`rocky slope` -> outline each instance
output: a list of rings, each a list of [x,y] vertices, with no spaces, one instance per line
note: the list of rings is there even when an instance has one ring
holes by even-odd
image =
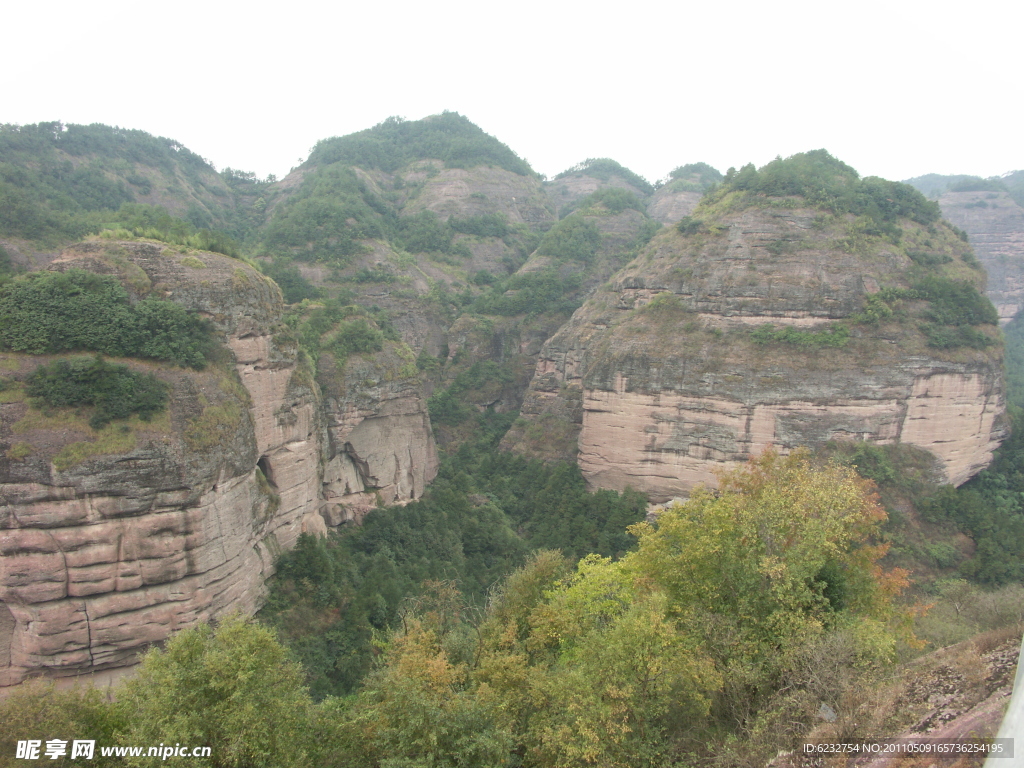
[[[549,457],[570,457],[576,454],[590,485],[605,488],[637,487],[656,501],[686,494],[697,482],[715,484],[715,472],[773,445],[782,450],[837,439],[911,443],[938,456],[950,483],[960,484],[986,465],[1005,432],[1001,355],[993,326],[980,327],[993,344],[982,349],[929,347],[920,320],[931,311],[928,302],[913,299],[908,287],[928,277],[979,284],[984,274],[972,266],[968,248],[944,225],[900,221],[900,240],[868,234],[864,220],[851,215],[834,216],[790,199],[752,198],[737,192],[696,213],[687,233],[666,228],[605,288],[595,293],[545,345],[517,427],[506,439],[506,447]]]
[[[945,218],[968,233],[977,257],[983,264],[988,274],[986,293],[998,310],[1001,323],[1009,322],[1024,306],[1024,210],[1005,190],[984,191],[950,191],[942,195],[938,201]]]
[[[280,323],[283,306],[278,287],[247,264],[208,252],[183,253],[155,243],[95,241],[70,248],[51,266],[55,269],[81,268],[119,276],[136,298],[146,295],[174,300],[210,319],[224,343],[220,357],[200,373],[160,364],[126,361],[134,369],[152,371],[172,387],[165,417],[95,431],[74,411],[45,414],[26,403],[20,384],[46,358],[7,353],[0,362],[5,380],[0,437],[7,451],[0,460],[0,685],[17,683],[29,674],[74,675],[133,663],[136,653],[184,626],[234,611],[253,613],[259,605],[277,553],[292,546],[302,531],[314,532],[363,514],[369,501],[401,501],[419,495],[437,467],[424,403],[408,374],[395,374],[388,352],[355,357],[335,371],[325,405],[308,363],[300,359],[294,340]]]

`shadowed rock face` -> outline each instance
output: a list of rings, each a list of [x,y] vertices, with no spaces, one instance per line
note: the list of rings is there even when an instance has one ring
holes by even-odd
[[[346,443],[354,459],[350,482],[390,503],[416,497],[436,471],[433,444],[422,398],[409,380],[400,388],[337,394],[325,413],[319,388],[286,335],[275,336],[283,309],[278,287],[246,264],[213,253],[182,254],[154,243],[82,243],[64,252],[52,269],[82,268],[119,275],[133,294],[169,298],[208,317],[221,334],[227,353],[201,373],[142,361],[124,361],[135,369],[153,372],[171,386],[168,413],[149,424],[133,423],[129,442],[70,463],[59,458],[68,446],[96,439],[84,420],[46,421],[18,400],[0,405],[0,439],[6,448],[18,440],[33,447],[27,457],[0,456],[0,685],[13,685],[33,673],[67,676],[133,664],[138,652],[184,627],[234,611],[250,614],[260,607],[276,555],[294,545],[301,532],[325,532],[327,526],[359,515],[331,496],[330,469],[341,451],[332,439],[336,412],[348,413]],[[21,381],[48,358],[8,354],[0,361],[4,375]],[[405,442],[392,456],[377,449],[394,438]],[[368,380],[365,369],[350,374]]]
[[[976,254],[988,273],[986,293],[999,313],[1001,323],[1009,322],[1024,306],[1024,209],[1004,191],[973,191],[969,192],[948,192],[938,200],[945,218],[968,233]]]
[[[637,259],[617,274],[608,288],[595,293],[544,346],[522,410],[523,423],[505,446],[532,454],[566,457],[575,454],[591,486],[605,488],[637,487],[657,502],[688,493],[696,483],[715,484],[715,473],[773,446],[781,450],[839,439],[910,443],[933,452],[940,460],[948,481],[959,485],[986,465],[1005,433],[1000,347],[940,351],[928,347],[919,327],[923,302],[906,302],[899,310],[906,316],[874,324],[848,322],[850,337],[843,347],[810,349],[791,343],[758,343],[753,331],[765,323],[807,331],[824,329],[861,311],[866,296],[886,287],[907,287],[914,266],[904,248],[925,237],[951,260],[942,268],[947,278],[981,280],[984,276],[962,260],[967,250],[943,224],[932,232],[904,223],[903,249],[876,238],[849,241],[851,219],[824,221],[816,211],[785,207],[755,207],[723,215],[706,231],[684,236],[672,227],[657,235]]]

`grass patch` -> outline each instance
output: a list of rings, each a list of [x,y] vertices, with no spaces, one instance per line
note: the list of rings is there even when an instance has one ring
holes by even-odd
[[[89,434],[93,431],[88,424],[87,418],[75,410],[70,409],[59,411],[53,411],[45,413],[31,409],[24,417],[12,425],[12,433],[17,434],[23,434],[37,430],[54,430],[77,431]]]
[[[763,345],[782,343],[792,345],[806,349],[819,349],[827,347],[842,348],[849,342],[850,335],[848,327],[842,324],[832,324],[823,329],[803,330],[790,326],[784,326],[777,329],[771,322],[761,325],[751,333],[751,338],[756,344]]]
[[[134,432],[128,424],[109,424],[102,429],[94,432],[96,438],[92,441],[86,441],[74,443],[64,447],[52,459],[53,467],[59,471],[65,470],[95,456],[126,453],[136,448],[136,437]]]
[[[16,442],[7,450],[5,454],[7,458],[16,461],[20,461],[35,452],[34,449],[29,443],[23,442]]]
[[[0,380],[0,404],[7,403],[23,402],[25,399],[24,385],[20,382],[13,382]]]
[[[180,262],[182,265],[197,269],[205,269],[209,266],[201,260],[193,256],[187,256],[182,258]]]
[[[204,450],[225,444],[231,440],[234,436],[242,416],[242,411],[238,402],[229,401],[220,405],[206,405],[201,415],[190,423],[186,429],[183,436],[187,445],[194,450]]]

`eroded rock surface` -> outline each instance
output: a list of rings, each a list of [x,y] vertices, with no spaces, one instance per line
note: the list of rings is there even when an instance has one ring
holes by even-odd
[[[710,230],[682,236],[675,228],[665,230],[603,290],[596,292],[545,345],[523,407],[521,424],[506,437],[505,447],[549,457],[577,456],[590,485],[619,490],[631,485],[658,501],[687,494],[696,483],[715,484],[715,473],[772,446],[782,450],[839,439],[911,443],[936,454],[950,483],[960,484],[987,465],[1005,432],[1000,348],[940,350],[927,346],[916,317],[923,302],[902,302],[895,317],[875,324],[856,321],[867,296],[887,287],[906,287],[913,265],[905,249],[925,236],[950,259],[945,268],[953,278],[982,281],[982,272],[971,269],[967,248],[944,226],[934,234],[915,224],[904,223],[903,248],[876,237],[852,245],[844,238],[855,222],[844,220],[825,222],[815,211],[781,207],[753,207],[725,216]],[[847,320],[848,339],[838,347],[808,348],[795,343],[759,343],[753,332],[766,323],[808,332],[832,329],[837,320]]]
[[[351,359],[342,367],[327,354],[322,356],[318,376],[323,392],[328,435],[322,492],[324,516],[330,526],[360,519],[373,508],[419,497],[436,474],[439,462],[415,365],[392,350],[377,355],[371,359]]]
[[[696,190],[676,190],[671,185],[658,190],[647,202],[647,212],[650,217],[666,225],[674,224],[692,213],[697,206],[703,193]]]
[[[967,192],[948,192],[939,199],[943,214],[948,220],[968,233],[976,254],[988,273],[987,294],[997,308],[1002,324],[1010,321],[1024,306],[1024,209],[1004,191],[971,191]]]
[[[25,404],[19,383],[49,358],[6,354],[0,363],[11,393],[0,406],[0,439],[6,452],[0,455],[0,685],[13,685],[32,673],[67,676],[132,664],[138,652],[184,627],[234,611],[251,614],[260,606],[276,555],[294,545],[301,532],[326,532],[326,526],[359,516],[353,511],[336,513],[347,501],[328,499],[339,440],[353,460],[348,479],[364,493],[390,503],[419,496],[437,468],[424,403],[407,376],[399,398],[382,388],[334,393],[325,413],[318,385],[279,320],[283,308],[278,287],[245,263],[212,253],[184,254],[159,244],[99,242],[66,249],[51,269],[81,268],[118,275],[136,297],[147,295],[171,299],[210,318],[226,347],[212,364],[200,372],[140,361],[123,361],[135,369],[153,372],[171,386],[168,412],[148,423],[132,420],[109,446],[97,448],[101,437],[79,416],[48,417]],[[387,361],[369,360],[346,366],[345,373],[365,383],[373,377],[362,367],[387,367]]]

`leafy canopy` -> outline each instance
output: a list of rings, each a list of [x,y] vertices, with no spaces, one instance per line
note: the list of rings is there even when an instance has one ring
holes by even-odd
[[[171,362],[198,369],[204,367],[212,342],[209,325],[197,315],[170,301],[147,299],[131,305],[126,289],[113,277],[72,269],[65,272],[38,272],[25,275],[0,288],[0,349],[37,354],[48,354],[79,350],[94,351],[113,356],[137,357]]]
[[[706,189],[712,185],[722,181],[723,177],[720,171],[706,163],[702,162],[683,165],[676,168],[670,172],[669,177],[673,180],[677,180],[686,181],[691,180],[700,186],[701,189]]]
[[[535,175],[530,166],[509,148],[458,113],[447,111],[418,121],[407,121],[399,117],[392,117],[372,128],[345,136],[322,140],[316,144],[303,168],[316,168],[336,163],[393,172],[416,160],[429,159],[441,160],[448,168],[468,168],[478,165],[492,165],[523,176]]]
[[[177,633],[162,650],[154,648],[144,656],[138,674],[120,688],[117,704],[130,724],[127,735],[134,742],[202,745],[211,747],[211,765],[227,768],[284,768],[311,765],[309,724],[312,718],[312,703],[303,687],[300,667],[289,659],[286,649],[275,639],[273,632],[236,616],[223,621],[215,630],[204,624]]]
[[[638,551],[629,557],[632,567],[667,593],[674,612],[712,647],[718,647],[721,661],[755,662],[770,670],[791,649],[828,629],[872,623],[880,627],[895,615],[891,599],[905,585],[904,572],[883,573],[874,566],[886,548],[870,543],[886,515],[876,502],[871,483],[860,478],[851,467],[835,464],[815,467],[807,450],[799,450],[784,458],[770,451],[722,478],[718,493],[698,489],[687,502],[671,507],[658,517],[657,527],[642,522],[632,528],[640,540]],[[864,652],[892,653],[895,636],[886,636],[882,648],[864,647]],[[715,636],[729,626],[727,645]]]
[[[627,209],[632,209],[644,213],[647,207],[634,193],[619,187],[605,187],[594,192],[569,205],[563,207],[560,211],[560,218],[564,218],[573,211],[584,211],[589,215],[599,215],[606,211],[614,215],[618,214]]]
[[[602,240],[600,231],[594,223],[580,214],[576,214],[560,221],[545,234],[537,249],[538,254],[551,256],[559,261],[574,260],[586,263],[592,261],[601,245]]]
[[[95,410],[89,425],[98,430],[112,420],[128,418],[137,413],[143,421],[148,421],[166,407],[168,386],[151,374],[136,373],[123,365],[111,365],[98,356],[94,359],[84,358],[57,361],[38,367],[28,379],[26,393],[31,397],[40,398],[47,406],[58,407],[94,406]]]
[[[777,158],[758,170],[751,163],[738,170],[730,168],[723,181],[709,197],[714,201],[736,191],[749,193],[751,205],[759,197],[776,197],[799,196],[811,204],[838,214],[848,213],[868,217],[875,222],[880,234],[892,234],[891,225],[901,218],[907,218],[924,225],[938,221],[941,216],[938,204],[928,200],[912,186],[875,177],[860,178],[855,169],[835,158],[823,149],[793,155],[787,159]]]
[[[646,195],[654,193],[654,187],[646,179],[625,167],[616,161],[609,158],[589,158],[577,164],[556,175],[556,180],[579,174],[589,176],[606,182],[615,175]]]

